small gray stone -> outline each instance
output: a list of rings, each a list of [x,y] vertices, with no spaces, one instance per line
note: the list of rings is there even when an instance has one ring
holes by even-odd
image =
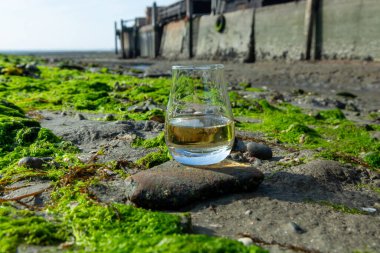
[[[262,181],[264,177],[263,173],[256,169],[246,164],[226,160],[221,163],[209,166],[205,166],[193,167],[182,165],[175,161],[169,161],[154,168],[137,173],[126,179],[126,190],[129,200],[139,206],[147,208],[160,209],[176,209],[206,198],[219,196],[231,193],[235,193],[255,190]]]
[[[296,233],[298,234],[302,234],[306,232],[306,230],[305,230],[298,225],[297,223],[293,222],[289,222],[288,224],[291,230]]]
[[[79,113],[78,112],[75,116],[76,119],[79,120],[86,120],[85,116]]]
[[[257,143],[253,142],[251,142],[247,144],[247,150],[250,155],[263,160],[268,160],[272,158],[272,152],[271,148],[264,144]]]
[[[245,143],[241,140],[237,138],[235,138],[235,143],[234,141],[233,149],[231,150],[241,152],[243,153],[247,151],[247,147]]]
[[[52,183],[48,181],[42,181],[40,182],[34,182],[18,187],[20,189],[18,189],[11,191],[6,195],[2,196],[2,199],[7,200],[18,200],[22,199],[39,194],[45,191],[51,187]]]
[[[242,161],[243,159],[240,153],[232,153],[230,157],[231,157],[232,160],[237,161]]]
[[[108,114],[104,116],[104,120],[108,121],[112,121],[116,119],[114,115],[112,114]]]
[[[252,245],[253,244],[253,240],[251,238],[247,237],[244,237],[240,238],[237,240],[246,246]]]
[[[251,215],[252,214],[252,210],[247,210],[245,213],[245,215]]]
[[[40,158],[34,157],[24,157],[18,161],[18,166],[23,167],[21,166],[25,167],[37,169],[41,169],[44,163],[44,160]]]

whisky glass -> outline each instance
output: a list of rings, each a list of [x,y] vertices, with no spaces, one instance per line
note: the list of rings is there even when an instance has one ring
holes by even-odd
[[[224,66],[221,64],[212,64],[210,65],[180,65],[172,67],[172,83],[170,95],[167,107],[165,123],[165,140],[172,157],[177,161],[183,164],[196,166],[199,165],[208,165],[218,163],[228,156],[232,148],[234,140],[234,122],[231,108],[224,77]]]

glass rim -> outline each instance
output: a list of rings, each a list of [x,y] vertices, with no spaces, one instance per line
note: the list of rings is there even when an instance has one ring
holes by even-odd
[[[172,70],[209,70],[224,69],[224,65],[222,64],[191,64],[187,65],[183,64],[184,65],[174,65],[172,66]]]

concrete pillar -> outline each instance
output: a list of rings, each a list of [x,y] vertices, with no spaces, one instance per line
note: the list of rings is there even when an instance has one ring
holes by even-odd
[[[152,12],[152,17],[153,35],[153,56],[155,59],[158,55],[158,47],[159,43],[158,38],[157,19],[158,12],[157,11],[157,6],[156,2],[153,3]]]
[[[188,22],[188,57],[191,58],[193,57],[193,1],[191,0],[186,0],[186,14]]]
[[[118,44],[117,42],[118,38],[117,23],[115,20],[114,24],[114,28],[115,32],[114,37],[115,35],[115,53],[117,56],[118,52]]]

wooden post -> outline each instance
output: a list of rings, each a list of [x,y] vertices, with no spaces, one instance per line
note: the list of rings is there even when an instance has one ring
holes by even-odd
[[[311,51],[313,34],[313,30],[314,8],[313,9],[315,0],[308,0],[306,1],[305,20],[305,33],[306,39],[305,58],[306,60],[310,60],[311,56]]]
[[[115,34],[115,53],[117,56],[118,52],[118,47],[117,43],[118,35],[117,27],[117,23],[115,20],[114,24]]]
[[[193,57],[193,16],[193,5],[192,0],[186,0],[186,14],[188,21],[188,57],[191,58]]]

